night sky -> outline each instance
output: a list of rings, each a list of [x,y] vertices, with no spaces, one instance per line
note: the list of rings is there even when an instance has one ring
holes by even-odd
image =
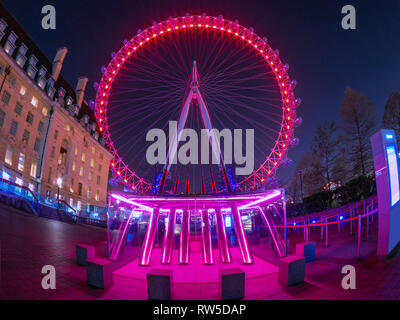
[[[379,1],[373,0],[353,1],[316,0],[290,1],[237,1],[233,0],[219,1],[184,1],[170,0],[158,1],[98,0],[94,1],[2,0],[6,6],[27,31],[51,61],[58,47],[66,46],[69,51],[64,64],[63,75],[75,87],[77,77],[84,75],[89,77],[90,84],[87,91],[86,100],[93,99],[95,95],[92,83],[101,79],[100,67],[109,63],[111,51],[118,51],[123,44],[123,40],[132,38],[139,29],[144,29],[156,21],[164,20],[171,16],[180,16],[186,13],[197,14],[221,15],[230,20],[238,19],[239,23],[247,27],[253,27],[256,34],[267,37],[272,48],[280,50],[280,59],[290,64],[290,77],[298,82],[295,92],[303,101],[297,113],[303,118],[303,124],[296,132],[296,136],[300,138],[300,144],[294,149],[290,150],[289,156],[294,160],[292,165],[279,172],[283,182],[287,181],[293,173],[297,163],[303,153],[309,150],[317,125],[326,119],[338,120],[338,114],[344,90],[347,85],[367,95],[377,107],[380,125],[385,103],[391,91],[400,90],[400,1],[390,0]],[[341,25],[341,8],[347,4],[355,5],[357,12],[357,30],[342,30]],[[54,5],[57,11],[57,30],[42,30],[41,25],[41,7],[49,4]]]

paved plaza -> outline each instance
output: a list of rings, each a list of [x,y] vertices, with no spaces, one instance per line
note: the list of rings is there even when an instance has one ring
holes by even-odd
[[[66,223],[32,216],[0,204],[1,275],[1,299],[147,299],[146,281],[115,276],[113,286],[108,290],[95,289],[87,286],[85,268],[77,266],[75,262],[75,245],[79,243],[96,244],[106,240],[106,230],[101,228]],[[400,254],[386,261],[377,261],[374,255],[376,248],[375,224],[371,224],[370,238],[362,241],[361,252],[362,258],[359,262],[356,258],[356,234],[351,235],[345,225],[338,234],[336,226],[331,227],[329,238],[329,246],[325,248],[318,228],[311,232],[310,239],[317,241],[316,260],[306,265],[306,279],[304,284],[288,288],[283,287],[278,281],[278,274],[274,273],[264,276],[246,279],[246,299],[400,299]],[[173,299],[218,299],[218,283],[207,283],[196,285],[180,283],[173,285]],[[356,290],[343,290],[340,282],[344,276],[341,272],[342,266],[351,264],[356,267]],[[42,277],[41,270],[44,265],[53,265],[56,269],[56,290],[44,290],[41,286]],[[302,240],[303,233],[290,234],[292,246]]]

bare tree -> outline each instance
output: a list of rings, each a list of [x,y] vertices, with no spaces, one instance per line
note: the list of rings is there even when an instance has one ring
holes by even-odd
[[[346,146],[347,154],[349,162],[351,163],[353,174],[360,175],[366,175],[370,173],[372,169],[372,160],[370,148],[370,137],[373,133],[376,122],[376,116],[375,107],[367,97],[353,89],[346,87],[340,111],[341,125],[344,134],[343,139]]]
[[[387,129],[391,129],[395,130],[396,134],[400,136],[400,93],[398,92],[392,92],[389,97],[387,102],[385,106],[385,109],[382,121],[382,127]]]
[[[339,141],[337,135],[337,128],[334,122],[326,120],[323,125],[319,125],[317,129],[317,133],[313,140],[312,146],[313,162],[313,171],[324,179],[324,183],[327,185],[329,190],[331,190],[331,184],[333,181],[333,175],[334,165],[337,158],[338,152],[338,147]]]

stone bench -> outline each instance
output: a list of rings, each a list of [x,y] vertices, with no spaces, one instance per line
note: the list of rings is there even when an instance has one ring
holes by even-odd
[[[305,272],[305,258],[297,255],[292,255],[279,260],[279,281],[282,285],[289,286],[300,284],[304,282]]]
[[[219,273],[220,273],[220,280],[221,300],[234,300],[243,299],[245,295],[245,272],[239,268],[231,268],[227,269],[221,269]]]
[[[88,260],[86,266],[87,280],[87,284],[94,287],[104,289],[108,288],[113,284],[113,280],[111,268],[111,261],[101,258],[93,258]]]
[[[166,269],[151,269],[147,274],[147,282],[148,300],[171,300],[171,292],[172,274],[173,274],[172,270]]]
[[[95,248],[92,246],[83,244],[79,244],[77,245],[76,246],[76,263],[81,266],[86,266],[86,264],[88,260],[93,258],[96,256],[95,252]]]
[[[305,258],[305,262],[307,263],[315,260],[315,251],[316,247],[315,242],[307,241],[297,244],[296,245],[296,255],[300,256]]]

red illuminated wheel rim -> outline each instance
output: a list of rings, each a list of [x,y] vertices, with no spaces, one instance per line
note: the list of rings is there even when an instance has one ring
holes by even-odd
[[[281,120],[280,127],[273,148],[265,152],[267,155],[264,162],[260,164],[252,174],[242,179],[238,184],[240,190],[245,191],[253,190],[264,183],[268,177],[272,176],[286,157],[288,149],[296,140],[293,135],[295,126],[300,121],[296,117],[296,107],[300,104],[300,99],[295,99],[294,90],[295,82],[291,81],[288,72],[288,65],[283,64],[276,51],[271,48],[266,41],[247,28],[226,19],[203,15],[201,16],[188,16],[170,19],[154,25],[139,33],[125,44],[114,56],[105,69],[97,90],[95,105],[95,114],[100,131],[104,138],[106,146],[113,157],[110,166],[116,176],[128,187],[135,191],[144,193],[152,191],[152,183],[139,176],[134,169],[129,167],[119,154],[117,148],[112,140],[108,118],[108,107],[111,88],[121,69],[130,58],[140,54],[142,49],[158,39],[170,33],[180,32],[189,28],[206,29],[225,34],[241,41],[243,45],[251,47],[263,60],[273,73],[280,92]]]

